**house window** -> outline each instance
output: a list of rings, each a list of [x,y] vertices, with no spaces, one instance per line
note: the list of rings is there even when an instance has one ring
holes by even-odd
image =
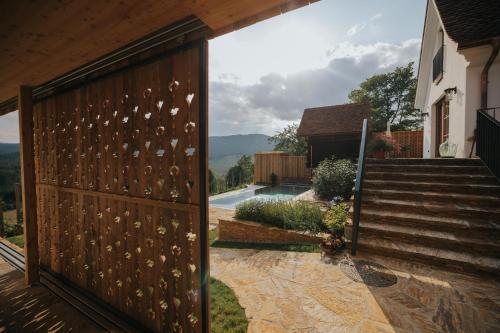
[[[440,46],[434,57],[433,62],[433,82],[440,81],[443,75],[444,61],[444,34],[442,30],[440,30],[439,33],[440,42]]]

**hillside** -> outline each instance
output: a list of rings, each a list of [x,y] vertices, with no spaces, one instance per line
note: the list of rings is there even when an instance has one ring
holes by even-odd
[[[249,134],[247,135],[213,136],[209,138],[209,166],[216,174],[221,175],[225,174],[230,167],[236,164],[239,158],[244,154],[253,156],[258,151],[272,151],[275,145],[268,143],[267,139],[270,138],[266,135],[260,134]]]
[[[0,143],[0,155],[12,153],[19,152],[19,144],[17,143]]]

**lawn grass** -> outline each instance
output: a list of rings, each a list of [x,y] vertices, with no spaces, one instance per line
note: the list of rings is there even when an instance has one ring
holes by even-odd
[[[247,332],[248,322],[244,310],[240,305],[236,296],[230,288],[220,281],[210,277],[210,295],[211,299],[210,303],[211,323],[211,333],[243,333]]]
[[[217,229],[211,229],[213,230],[209,230],[209,246],[212,246],[213,243],[217,241],[218,235]]]
[[[22,235],[12,236],[5,239],[12,243],[22,248],[24,247],[24,236],[21,234]]]

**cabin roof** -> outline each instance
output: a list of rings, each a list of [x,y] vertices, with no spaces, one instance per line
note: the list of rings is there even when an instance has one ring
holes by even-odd
[[[366,103],[347,104],[312,108],[305,109],[298,129],[298,135],[303,136],[319,136],[345,134],[361,133],[362,127],[363,119],[367,118],[371,125],[371,106]]]

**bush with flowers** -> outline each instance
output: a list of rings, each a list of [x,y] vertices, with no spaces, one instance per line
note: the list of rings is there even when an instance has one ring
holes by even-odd
[[[385,133],[376,133],[368,145],[367,149],[369,153],[371,153],[377,157],[385,156],[385,153],[390,152],[401,153],[401,145],[395,141],[395,139]]]

